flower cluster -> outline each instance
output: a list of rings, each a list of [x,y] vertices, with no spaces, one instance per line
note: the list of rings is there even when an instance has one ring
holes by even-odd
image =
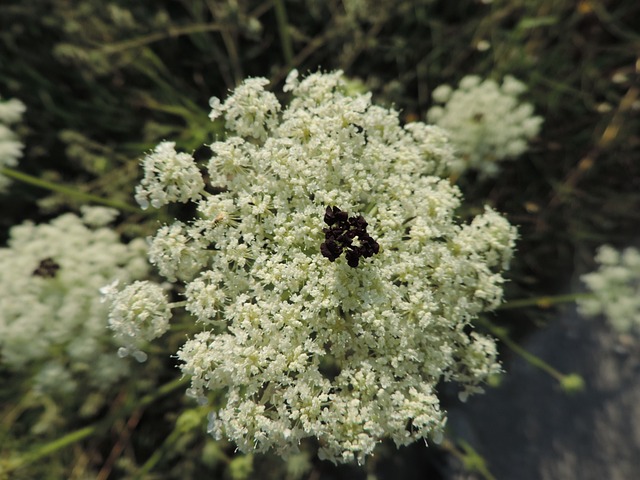
[[[620,252],[607,244],[600,247],[594,260],[600,265],[597,271],[583,275],[580,277],[594,296],[578,299],[578,305],[581,313],[588,316],[604,314],[615,330],[624,333],[634,331],[640,333],[640,251],[631,246]]]
[[[460,173],[468,168],[478,170],[485,176],[495,175],[499,169],[497,162],[518,157],[527,150],[529,141],[539,133],[543,118],[534,115],[533,105],[519,102],[518,96],[526,92],[526,86],[512,76],[506,76],[501,85],[490,79],[482,81],[479,76],[471,75],[462,79],[457,90],[453,90],[449,85],[441,85],[434,90],[432,96],[435,103],[440,104],[433,107],[427,113],[428,120],[443,128],[449,133],[452,142],[458,150],[459,158],[452,166],[453,171]]]
[[[394,16],[406,14],[410,12],[414,12],[419,8],[428,6],[434,3],[434,0],[412,0],[409,2],[402,0],[390,0],[385,4],[385,8],[380,8],[380,4],[374,0],[343,0],[341,3],[344,8],[346,16],[354,21],[383,24],[392,20]],[[323,3],[316,0],[307,0],[310,2]]]
[[[0,361],[12,370],[23,372],[28,368],[34,372],[34,389],[48,393],[73,392],[79,386],[104,391],[128,373],[128,364],[116,357],[114,344],[107,328],[107,308],[100,300],[99,288],[114,279],[128,282],[148,275],[145,241],[140,240],[124,245],[114,231],[98,223],[113,220],[115,210],[98,207],[84,208],[82,219],[74,214],[65,214],[46,224],[37,225],[27,222],[12,228],[7,248],[0,248],[0,291]]]
[[[15,99],[3,101],[0,100],[0,168],[5,167],[12,167],[16,166],[18,160],[22,155],[23,144],[18,140],[16,134],[8,127],[20,121],[25,110],[25,107],[23,103]],[[5,191],[10,182],[8,178],[0,173],[0,193]]]
[[[152,153],[147,156],[144,162],[144,178],[136,189],[135,199],[143,209],[147,209],[150,203],[155,209],[172,202],[188,202],[204,188],[204,184],[201,174],[190,154],[182,153],[176,153],[174,142],[161,142]]]
[[[192,378],[189,394],[205,402],[210,392],[224,393],[222,406],[210,415],[209,431],[232,439],[241,450],[263,452],[272,448],[282,455],[293,454],[303,438],[315,437],[319,444],[319,456],[335,462],[362,461],[383,438],[392,438],[398,446],[441,436],[446,418],[435,391],[440,380],[460,382],[464,394],[474,392],[487,376],[499,370],[494,340],[472,330],[471,322],[479,313],[497,307],[502,299],[502,274],[512,254],[516,231],[505,219],[489,208],[469,224],[457,223],[454,213],[461,203],[461,192],[440,176],[451,156],[440,130],[416,122],[402,127],[396,111],[372,105],[370,94],[348,94],[341,72],[311,74],[300,81],[295,71],[290,74],[283,89],[293,95],[289,105],[281,106],[274,94],[264,89],[266,79],[247,79],[226,101],[212,100],[212,118],[223,117],[228,136],[211,144],[213,155],[208,164],[209,188],[193,189],[193,184],[167,183],[166,189],[178,187],[173,199],[191,198],[199,214],[194,220],[162,226],[150,244],[150,259],[168,280],[183,282],[186,310],[192,314],[201,331],[186,341],[178,353],[183,372]],[[350,231],[353,255],[346,240],[337,238]],[[160,162],[153,181],[164,178]],[[353,269],[358,256],[371,257]],[[338,250],[347,248],[347,259],[339,256]]]
[[[356,217],[348,218],[348,213],[342,211],[337,207],[333,207],[327,206],[324,217],[324,222],[330,227],[322,229],[325,234],[325,241],[321,244],[320,249],[323,256],[333,262],[347,249],[345,257],[349,266],[356,268],[361,257],[368,258],[379,252],[379,244],[367,233],[366,228],[368,224],[362,215]],[[353,241],[356,240],[357,244]]]
[[[137,281],[121,290],[117,288],[120,281],[116,279],[112,284],[105,286],[100,290],[103,296],[103,301],[109,305],[113,305],[109,312],[109,326],[114,331],[114,335],[118,344],[122,345],[118,351],[120,357],[132,356],[141,362],[146,360],[147,356],[140,348],[142,343],[150,341],[161,336],[168,330],[171,311],[167,298],[161,286],[147,281]]]

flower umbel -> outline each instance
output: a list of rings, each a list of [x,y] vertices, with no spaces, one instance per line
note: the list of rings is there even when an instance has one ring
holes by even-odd
[[[18,159],[22,156],[23,144],[19,141],[17,136],[9,127],[11,125],[20,121],[25,110],[25,105],[17,99],[3,100],[0,97],[0,168],[5,167],[13,167],[17,165]],[[10,183],[10,179],[0,174],[0,193],[6,190]]]
[[[146,156],[143,162],[145,174],[144,178],[136,189],[135,198],[143,209],[148,208],[150,202],[154,209],[171,202],[185,202],[197,199],[204,187],[203,179],[191,155],[184,153],[176,153],[174,142],[161,142],[152,153]]]
[[[640,251],[632,246],[620,251],[608,245],[604,245],[599,248],[595,258],[599,266],[597,271],[582,275],[581,279],[593,293],[593,297],[578,300],[579,309],[582,314],[592,316],[601,314],[605,315],[614,329],[621,333],[633,332],[640,333]]]
[[[11,228],[8,246],[0,250],[0,362],[11,371],[24,372],[26,367],[36,372],[33,383],[35,391],[50,393],[73,392],[78,386],[82,386],[82,393],[107,390],[129,373],[129,363],[117,359],[115,343],[107,330],[107,307],[100,302],[99,288],[114,279],[129,282],[147,275],[146,246],[142,239],[123,245],[117,233],[103,225],[114,216],[103,207],[83,208],[83,218],[71,213],[62,215],[45,224],[35,225],[29,221]]]
[[[467,169],[475,169],[488,176],[497,174],[499,170],[498,162],[518,157],[528,149],[528,141],[538,134],[543,120],[541,116],[535,116],[533,106],[518,99],[527,89],[525,84],[511,76],[506,76],[501,85],[490,79],[482,81],[480,77],[471,74],[460,81],[458,89],[454,90],[448,85],[442,85],[433,90],[433,101],[439,104],[431,108],[426,115],[429,120],[447,131],[458,152],[458,157],[451,165],[451,169],[459,173]]]
[[[454,212],[462,200],[460,191],[438,175],[445,174],[451,153],[440,131],[418,122],[402,127],[396,111],[372,105],[370,95],[348,93],[341,72],[312,74],[301,80],[294,71],[284,86],[294,96],[286,107],[264,89],[266,79],[249,80],[235,90],[226,101],[212,100],[212,118],[223,117],[228,136],[211,144],[213,156],[208,166],[211,188],[191,197],[197,208],[198,218],[161,228],[152,243],[153,261],[170,281],[184,283],[185,304],[201,331],[188,340],[178,352],[183,372],[191,377],[190,395],[205,401],[211,391],[224,392],[223,404],[212,416],[215,435],[225,434],[244,451],[276,450],[282,455],[293,454],[303,438],[316,437],[320,446],[319,456],[335,462],[362,461],[383,438],[392,438],[398,446],[441,435],[446,418],[435,392],[440,379],[459,381],[464,392],[474,392],[485,378],[498,369],[494,340],[477,333],[469,335],[470,323],[479,313],[499,305],[502,297],[502,273],[514,248],[515,228],[489,208],[469,225],[456,223]]]
[[[152,283],[148,281],[137,281],[121,290],[117,290],[118,280],[100,290],[104,301],[111,305],[109,316],[109,326],[114,332],[117,342],[122,345],[119,350],[119,356],[124,357],[130,355],[140,361],[146,360],[146,354],[139,349],[141,343],[150,341],[161,336],[168,330],[171,313],[170,306],[161,286]]]

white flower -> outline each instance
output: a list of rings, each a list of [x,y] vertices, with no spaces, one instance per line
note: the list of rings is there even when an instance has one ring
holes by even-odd
[[[126,356],[130,354],[140,360],[146,359],[145,355],[140,353],[140,347],[144,342],[148,342],[163,335],[168,330],[171,313],[167,298],[161,286],[147,281],[137,281],[121,290],[117,289],[118,283],[117,281],[100,290],[104,300],[110,306],[109,317],[109,327],[113,330],[117,342],[123,346],[119,351],[120,356]]]
[[[484,175],[494,175],[499,171],[498,162],[503,160],[516,158],[527,150],[529,141],[539,133],[543,118],[535,115],[532,105],[519,102],[518,96],[526,92],[526,85],[511,76],[505,76],[501,86],[491,79],[483,80],[474,74],[461,79],[458,90],[453,90],[447,85],[442,85],[433,90],[432,98],[437,104],[428,111],[426,118],[447,131],[460,156],[459,160],[451,163],[451,170],[459,173],[468,168],[479,170]]]
[[[440,438],[446,418],[435,392],[440,379],[460,381],[463,391],[472,393],[487,376],[499,369],[493,339],[468,332],[473,318],[500,303],[502,275],[512,251],[516,230],[490,208],[465,227],[454,221],[461,199],[460,191],[438,175],[445,175],[453,154],[441,129],[416,123],[402,127],[395,111],[372,105],[370,95],[348,94],[341,72],[314,74],[300,80],[292,72],[285,86],[294,96],[286,108],[269,103],[275,98],[262,89],[267,80],[249,79],[223,103],[213,105],[217,115],[223,115],[229,136],[212,144],[213,157],[208,166],[212,185],[218,193],[196,198],[198,217],[192,223],[178,222],[161,228],[151,244],[150,257],[169,280],[183,282],[187,309],[201,329],[178,352],[183,371],[193,379],[188,394],[205,401],[210,391],[225,392],[224,405],[210,417],[210,430],[215,436],[223,433],[245,451],[294,453],[303,438],[317,437],[321,456],[335,462],[362,461],[383,438],[391,437],[397,445],[406,445],[420,438]]]
[[[12,124],[16,123],[20,121],[26,109],[25,105],[17,99],[12,99],[0,102],[0,122],[7,124]]]
[[[7,167],[15,167],[19,158],[21,157],[24,146],[17,138],[15,134],[8,126],[20,121],[25,110],[24,104],[16,99],[12,99],[4,101],[0,101],[0,168]],[[11,180],[0,173],[0,193],[6,190]]]
[[[287,75],[283,89],[284,92],[289,92],[294,90],[299,84],[299,73],[297,69],[294,69]]]
[[[169,203],[178,201],[183,203],[199,198],[204,188],[204,182],[192,156],[188,154],[175,152],[175,142],[161,142],[153,152],[145,157],[143,161],[144,177],[136,189],[135,199],[143,209],[148,208],[150,202],[155,209]]]
[[[34,388],[39,391],[63,393],[77,385],[104,391],[128,374],[129,365],[116,357],[116,346],[107,327],[108,310],[100,301],[99,288],[116,278],[127,283],[148,274],[145,242],[141,240],[123,244],[113,229],[91,227],[75,214],[65,214],[45,224],[37,225],[27,222],[11,228],[8,246],[0,249],[0,349],[0,361],[13,371],[24,372],[27,367],[34,371]],[[95,210],[88,208],[84,210],[86,219],[105,213],[102,208]],[[112,366],[108,369],[97,368],[102,363]]]
[[[599,249],[595,258],[596,262],[600,265],[597,271],[583,275],[581,279],[592,292],[594,296],[578,300],[579,311],[586,316],[605,315],[615,330],[625,333],[634,331],[640,333],[640,251],[630,246],[621,252],[608,245],[603,245]]]
[[[280,109],[280,104],[273,93],[266,91],[262,88],[270,82],[266,78],[251,78],[244,81],[223,104],[215,97],[210,100],[211,111],[210,118],[213,120],[224,114],[227,128],[233,128],[239,135],[264,140],[271,129],[277,125],[277,116]]]
[[[160,228],[155,236],[150,240],[149,253],[149,261],[156,266],[161,274],[169,280],[174,282],[178,277],[182,280],[191,280],[207,264],[210,254],[207,250],[207,242],[197,228],[191,228],[181,222],[175,222],[174,224]]]
[[[101,227],[107,225],[115,220],[119,213],[119,211],[112,208],[96,206],[81,206],[80,210],[82,214],[82,219],[85,224],[92,227]]]
[[[448,85],[444,84],[435,88],[432,93],[432,97],[434,102],[441,103],[446,103],[450,98],[454,90]]]

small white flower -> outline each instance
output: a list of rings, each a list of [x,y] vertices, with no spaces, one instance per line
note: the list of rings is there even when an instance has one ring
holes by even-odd
[[[294,90],[298,86],[299,82],[299,73],[297,69],[292,69],[290,73],[287,75],[283,89],[284,92],[289,92]]]
[[[209,101],[209,105],[211,109],[211,111],[209,115],[210,120],[213,121],[217,119],[219,117],[224,113],[220,99],[216,97],[211,97]]]
[[[160,228],[155,237],[151,238],[148,253],[150,262],[156,266],[161,274],[171,281],[182,280],[190,280],[208,263],[210,254],[207,250],[208,243],[197,228],[192,228],[181,222],[175,222],[174,224]]]
[[[499,170],[498,161],[516,158],[527,150],[529,141],[538,134],[542,123],[542,118],[534,115],[533,105],[519,102],[518,96],[526,92],[526,87],[523,83],[511,76],[505,76],[501,85],[490,79],[482,81],[479,76],[471,75],[462,78],[456,91],[447,85],[442,85],[433,90],[433,101],[440,105],[434,105],[427,113],[427,119],[444,129],[448,132],[460,158],[449,165],[453,171],[459,173],[469,168],[479,170],[483,175],[490,176],[497,174]]]
[[[24,113],[26,109],[25,105],[17,99],[11,99],[0,102],[0,122],[6,124],[12,124],[17,123],[21,120]]]
[[[109,327],[113,330],[118,343],[125,345],[120,351],[120,355],[132,354],[138,351],[141,345],[161,336],[168,330],[171,313],[167,298],[161,286],[147,281],[137,281],[121,290],[117,290],[114,284],[103,288],[101,292],[105,295],[106,301],[109,305]]]
[[[432,97],[435,102],[442,103],[446,103],[449,99],[454,90],[448,85],[444,84],[435,88],[432,93]]]
[[[159,208],[166,204],[174,202],[186,202],[200,198],[204,188],[204,182],[192,156],[188,154],[175,152],[175,142],[161,142],[152,153],[147,155],[143,160],[144,177],[137,188],[135,197],[141,208],[146,209],[150,203],[155,208]]]
[[[18,100],[14,99],[3,101],[0,100],[0,168],[5,167],[15,167],[22,154],[24,146],[18,139],[16,135],[8,126],[20,121],[25,110],[24,104]],[[6,190],[12,180],[0,173],[0,193]]]
[[[270,82],[264,78],[251,78],[244,81],[222,105],[218,99],[210,99],[211,113],[209,117],[213,120],[223,114],[226,121],[225,125],[227,129],[234,130],[241,136],[264,140],[269,132],[277,123],[277,117],[280,110],[280,104],[273,93],[266,91],[262,88]]]
[[[603,245],[598,250],[595,260],[600,265],[597,271],[583,275],[581,279],[592,292],[594,296],[578,300],[579,311],[583,314],[589,316],[604,314],[615,330],[621,333],[634,332],[640,333],[640,251],[632,247],[619,251],[608,245]]]
[[[101,227],[109,224],[119,215],[119,211],[115,209],[106,207],[96,206],[82,206],[80,209],[82,216],[83,222],[88,225],[94,227]]]

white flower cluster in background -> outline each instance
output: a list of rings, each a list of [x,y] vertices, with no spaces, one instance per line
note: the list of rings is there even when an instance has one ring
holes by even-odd
[[[460,173],[467,169],[479,170],[483,175],[490,176],[495,175],[499,170],[498,162],[518,157],[527,150],[529,141],[539,133],[543,121],[542,117],[534,115],[534,108],[530,103],[521,103],[518,97],[526,91],[526,85],[511,76],[506,76],[501,85],[490,79],[483,80],[476,75],[468,75],[460,81],[458,89],[454,90],[448,85],[441,85],[433,91],[432,97],[436,105],[427,112],[427,119],[447,131],[458,153],[458,161],[451,165],[454,172]]]
[[[186,306],[200,329],[178,352],[183,372],[193,379],[188,393],[206,403],[209,392],[224,393],[222,408],[211,413],[209,429],[214,436],[227,435],[243,452],[275,450],[284,456],[295,452],[303,438],[316,437],[320,456],[335,462],[362,461],[383,438],[391,438],[398,446],[441,436],[446,419],[435,390],[440,380],[460,382],[462,394],[474,393],[488,376],[498,371],[495,340],[471,330],[471,320],[502,303],[502,274],[512,255],[516,232],[509,222],[489,208],[467,225],[456,222],[455,213],[461,202],[461,192],[442,177],[452,156],[440,129],[416,122],[401,127],[397,111],[372,105],[370,95],[347,94],[342,72],[312,74],[300,81],[294,70],[283,88],[294,96],[288,106],[281,106],[274,94],[264,89],[266,79],[247,79],[226,101],[212,100],[212,119],[222,117],[229,134],[211,145],[213,156],[207,166],[209,188],[194,189],[195,182],[185,182],[180,193],[174,155],[167,156],[166,172],[153,153],[143,161],[155,163],[153,177],[142,180],[152,199],[166,199],[161,192],[171,190],[173,202],[189,197],[196,205],[198,217],[161,227],[150,243],[149,258],[169,281],[183,283]],[[182,166],[183,171],[195,172],[195,162]],[[158,303],[158,315],[164,318],[163,305]],[[115,301],[114,313],[123,306]]]
[[[621,333],[633,332],[640,333],[640,251],[632,247],[619,251],[608,245],[603,245],[598,250],[595,259],[599,266],[596,271],[581,276],[582,280],[594,295],[578,300],[579,309],[582,314],[592,316],[603,314],[608,320],[615,330]]]
[[[129,367],[127,362],[118,358],[116,354],[117,347],[108,328],[108,311],[100,296],[99,289],[116,278],[127,283],[147,275],[146,244],[142,239],[126,244],[122,244],[117,233],[104,225],[113,219],[117,211],[101,207],[84,207],[82,219],[73,213],[64,214],[45,224],[38,225],[28,222],[11,228],[8,246],[0,250],[0,361],[11,370],[25,376],[33,374],[33,390],[46,393],[73,392],[79,387],[85,394],[87,388],[104,391],[128,373]]]
[[[0,97],[0,168],[5,167],[13,167],[17,165],[17,161],[22,155],[23,145],[18,139],[16,135],[10,128],[10,126],[20,121],[25,110],[24,104],[17,99],[3,100]],[[0,193],[4,192],[10,183],[10,179],[0,173]]]
[[[344,0],[341,2],[347,16],[362,22],[375,23],[378,21],[384,24],[383,20],[389,20],[395,15],[404,14],[410,11],[414,11],[421,7],[429,6],[434,3],[434,0],[413,0],[409,2],[402,0],[389,0],[384,4],[384,8],[380,8],[380,3],[375,0]],[[316,0],[310,0],[310,3],[316,2],[322,4]]]

